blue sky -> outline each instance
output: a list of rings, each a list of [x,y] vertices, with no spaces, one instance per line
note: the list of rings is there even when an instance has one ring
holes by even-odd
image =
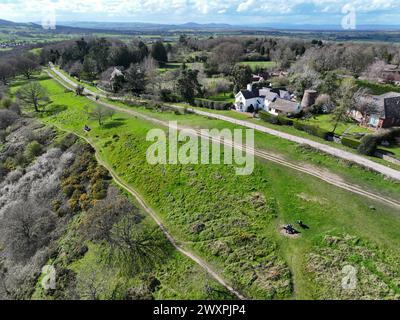
[[[236,24],[273,24],[277,23],[296,24],[325,24],[340,25],[343,16],[342,9],[344,5],[352,5],[357,12],[357,24],[400,24],[400,0],[258,0],[0,0],[0,18],[15,21],[39,21],[48,13],[49,9],[53,7],[56,13],[57,22],[68,21],[105,21],[138,22],[169,23],[182,23],[189,22],[208,23],[212,22]]]

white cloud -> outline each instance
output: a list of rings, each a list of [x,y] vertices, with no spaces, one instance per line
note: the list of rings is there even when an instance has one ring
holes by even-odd
[[[84,0],[0,0],[0,15],[1,19],[36,21],[40,20],[42,11],[52,2],[60,20],[72,20],[76,19],[101,20],[109,16],[131,21],[146,21],[170,22],[176,20],[196,21],[201,22],[223,20],[228,21],[248,21],[252,17],[259,19],[263,16],[273,19],[287,20],[287,22],[293,22],[292,16],[309,17],[309,20],[322,18],[329,19],[329,16],[340,15],[342,7],[349,2],[356,8],[358,14],[380,17],[388,14],[400,17],[400,0],[394,0]],[[273,13],[273,16],[267,15]]]
[[[240,3],[238,7],[237,8],[237,12],[243,12],[247,11],[255,4],[255,0],[247,0],[247,1]]]

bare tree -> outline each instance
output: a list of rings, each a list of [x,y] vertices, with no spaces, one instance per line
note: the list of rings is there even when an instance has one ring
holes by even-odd
[[[19,116],[15,113],[9,110],[5,109],[0,109],[0,130],[5,129],[9,126],[15,122],[18,117]]]
[[[118,263],[124,272],[131,275],[136,274],[150,270],[166,255],[162,246],[160,239],[157,235],[157,229],[150,229],[139,224],[135,215],[133,216],[127,216],[121,219],[121,221],[115,225],[111,233],[111,247],[108,256],[109,260]]]
[[[370,95],[368,90],[364,88],[362,88],[357,91],[354,96],[355,104],[355,110],[359,111],[361,113],[364,125],[368,118],[368,117],[372,115],[377,112],[378,112],[378,108],[376,104]]]
[[[215,65],[219,72],[222,72],[226,74],[230,73],[233,66],[238,62],[239,62],[244,53],[243,45],[237,43],[233,43],[225,42],[216,47],[213,51],[210,58],[210,64]]]
[[[90,113],[89,111],[89,117],[90,119],[98,121],[99,125],[102,126],[104,121],[105,120],[113,115],[113,111],[112,111],[105,107],[98,105],[100,106],[96,106]]]
[[[370,80],[375,81],[382,77],[384,69],[385,69],[386,65],[386,63],[385,62],[381,60],[377,60],[368,67],[364,74],[365,77]]]
[[[27,84],[21,87],[17,92],[17,97],[21,100],[27,104],[32,105],[35,109],[36,113],[37,112],[41,111],[39,109],[41,102],[48,102],[49,100],[47,93],[47,91],[41,86],[39,82],[35,81],[32,81]]]
[[[78,61],[71,66],[69,72],[71,75],[72,76],[77,77],[77,78],[80,82],[81,78],[81,75],[83,71],[83,64]]]
[[[80,272],[77,277],[77,289],[81,299],[92,300],[99,300],[103,294],[107,292],[107,284],[108,280],[111,275],[110,271],[105,269],[98,266],[95,267],[91,266],[87,267]]]
[[[51,232],[54,230],[56,222],[56,217],[52,212],[46,209],[38,207],[34,202],[29,200],[27,201],[20,201],[10,206],[7,211],[3,219],[3,241],[5,245],[5,250],[10,259],[14,261],[24,261],[34,255],[37,250],[48,244],[51,238]]]
[[[26,57],[18,57],[16,60],[15,64],[17,72],[24,75],[28,80],[31,79],[32,75],[39,69],[39,65],[33,60]]]
[[[6,62],[0,64],[0,80],[4,83],[2,84],[7,85],[9,80],[13,78],[15,75],[15,70],[10,63],[6,63]]]
[[[158,63],[155,59],[150,56],[149,56],[144,59],[144,60],[142,64],[142,68],[143,68],[145,73],[146,83],[151,87],[151,91],[154,93],[157,87],[159,90],[159,84],[160,84],[158,80],[159,76],[158,67]]]

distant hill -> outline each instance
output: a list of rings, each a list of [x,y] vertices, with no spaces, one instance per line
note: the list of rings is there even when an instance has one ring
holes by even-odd
[[[269,31],[273,30],[280,31],[300,30],[309,31],[341,31],[345,32],[349,30],[343,30],[340,25],[323,25],[301,24],[265,24],[243,25],[235,25],[220,23],[209,23],[203,24],[194,22],[190,22],[182,24],[159,24],[153,23],[131,22],[67,22],[60,22],[61,25],[77,28],[99,29],[103,29],[125,31],[160,31],[183,30],[201,30],[205,31],[218,30],[233,31],[231,30],[242,31]],[[400,30],[400,25],[359,25],[355,31],[396,31]]]

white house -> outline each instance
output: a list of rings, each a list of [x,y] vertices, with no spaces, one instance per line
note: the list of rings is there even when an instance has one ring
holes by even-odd
[[[275,115],[282,114],[286,115],[299,113],[302,109],[300,103],[291,101],[292,97],[288,91],[268,88],[254,89],[250,83],[245,90],[240,91],[236,96],[235,101],[235,106],[237,111],[246,112],[253,112],[259,110],[264,110]]]
[[[252,85],[250,83],[247,87],[247,90],[242,90],[236,94],[235,99],[235,107],[237,111],[246,112],[253,112],[262,108],[263,108],[264,100],[259,94],[259,90],[257,89],[258,90],[253,89]]]

